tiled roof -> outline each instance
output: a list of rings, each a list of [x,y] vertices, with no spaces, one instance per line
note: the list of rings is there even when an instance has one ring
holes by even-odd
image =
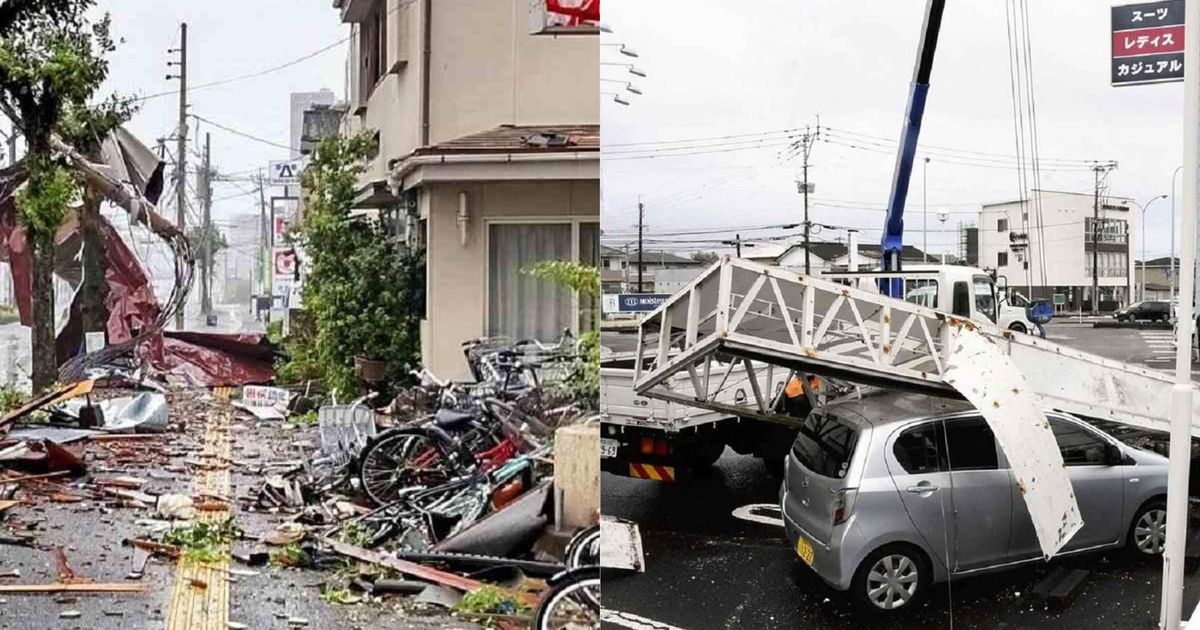
[[[485,131],[442,142],[416,151],[415,155],[490,153],[600,151],[600,125],[574,125],[546,125],[526,126],[504,125]]]

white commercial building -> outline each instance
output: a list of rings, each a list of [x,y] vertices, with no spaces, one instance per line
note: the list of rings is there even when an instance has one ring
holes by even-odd
[[[1063,310],[1091,310],[1093,278],[1093,260],[1097,261],[1100,308],[1105,311],[1129,303],[1133,285],[1133,244],[1138,242],[1140,215],[1131,199],[1101,195],[1098,205],[1093,194],[1033,190],[1029,199],[982,205],[978,230],[978,267],[996,271],[1010,286],[1029,297],[1051,299]],[[1099,217],[1097,225],[1092,223],[1096,213]]]

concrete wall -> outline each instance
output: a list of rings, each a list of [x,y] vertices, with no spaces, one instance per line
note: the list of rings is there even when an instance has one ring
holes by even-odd
[[[421,209],[427,223],[427,319],[422,328],[422,351],[424,363],[441,378],[467,378],[468,373],[460,348],[461,341],[485,335],[487,320],[487,275],[488,260],[486,241],[488,220],[521,218],[540,219],[554,218],[599,220],[599,181],[549,181],[545,182],[477,182],[432,184],[422,196]],[[460,192],[464,191],[468,194],[469,218],[466,245],[462,244],[456,218]]]

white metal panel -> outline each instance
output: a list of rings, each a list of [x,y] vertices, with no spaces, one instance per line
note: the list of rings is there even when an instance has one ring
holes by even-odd
[[[957,326],[951,336],[951,347],[945,377],[950,384],[978,409],[991,428],[1010,465],[1029,511],[1043,553],[1048,557],[1055,555],[1083,525],[1073,489],[1054,435],[1044,412],[1042,398],[1035,393],[1022,373],[995,339],[984,336],[971,326]]]

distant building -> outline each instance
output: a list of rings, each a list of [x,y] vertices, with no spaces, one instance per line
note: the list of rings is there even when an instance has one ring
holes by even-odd
[[[771,245],[767,247],[743,247],[743,258],[764,264],[799,270],[803,270],[805,265],[805,249],[802,243],[784,245]],[[809,266],[811,275],[815,275],[828,271],[849,271],[849,247],[847,243],[832,241],[811,243],[809,253]],[[879,244],[860,244],[858,250],[860,271],[874,269],[880,266],[881,248]],[[918,263],[926,261],[925,253],[916,247],[904,245],[901,256],[902,263],[907,262]],[[941,257],[934,255],[928,255],[928,262],[939,262]]]
[[[1178,289],[1179,258],[1161,257],[1153,259],[1135,262],[1134,300],[1167,300],[1171,298],[1172,286],[1177,293]]]
[[[346,111],[346,107],[319,103],[303,111],[302,118],[301,134],[299,140],[300,153],[305,155],[310,154],[323,139],[338,135],[342,118]]]
[[[323,89],[316,92],[307,92],[291,93],[290,98],[290,139],[291,157],[295,158],[301,156],[302,139],[304,128],[304,112],[312,108],[316,105],[332,106],[336,101],[336,96],[331,90]]]
[[[1006,279],[1009,286],[1038,298],[1060,297],[1066,310],[1092,310],[1093,253],[1098,262],[1099,305],[1101,310],[1114,310],[1120,304],[1130,304],[1133,284],[1132,244],[1137,242],[1140,219],[1130,199],[1108,196],[1100,199],[1098,224],[1093,225],[1094,197],[1092,192],[1082,193],[1033,190],[1029,199],[983,205],[979,216],[978,235],[979,267],[995,271]],[[1036,209],[1041,206],[1040,222]]]

